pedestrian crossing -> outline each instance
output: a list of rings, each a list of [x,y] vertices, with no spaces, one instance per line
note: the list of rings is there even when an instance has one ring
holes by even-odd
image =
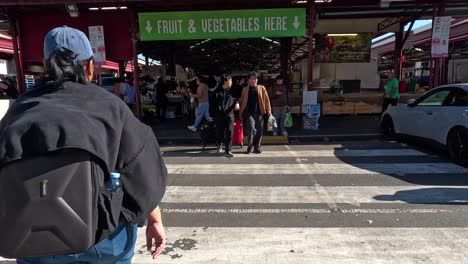
[[[375,142],[367,146],[342,144],[328,145],[279,146],[264,147],[262,155],[242,154],[240,150],[234,150],[235,158],[230,159],[219,156],[212,151],[203,151],[195,147],[171,147],[163,149],[166,163],[169,172],[168,187],[162,206],[169,242],[166,252],[159,259],[157,263],[463,263],[468,256],[461,248],[468,244],[468,169],[457,166],[443,158],[397,143]],[[141,252],[134,260],[144,264],[146,253]],[[144,241],[140,238],[138,247],[144,247]]]
[[[243,154],[241,150],[234,149],[235,158],[225,158],[211,150],[203,151],[197,146],[175,146],[161,148],[169,172],[167,192],[161,205],[168,242],[165,252],[154,263],[359,263],[466,263],[468,240],[468,169],[453,164],[441,157],[397,143],[374,141],[334,144],[275,146],[265,146],[261,155]],[[145,228],[140,228],[133,264],[153,263],[146,249]]]

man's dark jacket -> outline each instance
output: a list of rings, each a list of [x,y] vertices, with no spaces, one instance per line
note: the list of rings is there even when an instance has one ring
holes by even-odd
[[[227,116],[233,113],[233,111],[237,102],[237,101],[232,95],[232,91],[229,89],[224,89],[221,84],[215,91],[213,94],[213,98],[211,103],[210,104],[210,114],[212,117],[221,116]]]
[[[86,150],[102,160],[107,166],[108,172],[120,172],[124,194],[122,213],[127,220],[132,223],[141,223],[150,211],[156,207],[163,197],[165,190],[167,171],[160,153],[159,145],[151,128],[140,122],[132,113],[124,102],[114,95],[95,85],[66,82],[56,88],[52,81],[44,83],[19,97],[11,107],[0,123],[0,166],[6,163],[23,158],[40,155],[52,151],[70,148],[77,148]]]

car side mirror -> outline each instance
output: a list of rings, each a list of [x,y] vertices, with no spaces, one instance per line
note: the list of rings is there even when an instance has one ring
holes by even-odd
[[[414,107],[416,102],[416,99],[410,99],[407,104],[409,108],[410,107]]]

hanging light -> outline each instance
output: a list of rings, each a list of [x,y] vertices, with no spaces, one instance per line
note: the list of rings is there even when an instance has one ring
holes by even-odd
[[[68,13],[70,16],[71,17],[78,17],[79,15],[79,11],[77,5],[74,3],[70,3],[72,4],[65,4],[66,9]]]

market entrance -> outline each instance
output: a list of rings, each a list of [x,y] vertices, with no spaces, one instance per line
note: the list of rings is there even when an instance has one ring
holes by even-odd
[[[168,95],[170,103],[167,116],[172,117],[187,116],[187,107],[181,106],[187,102],[186,93],[191,78],[196,75],[213,76],[219,83],[221,74],[228,74],[234,77],[234,85],[238,86],[238,82],[251,71],[256,71],[260,73],[260,83],[268,87],[272,86],[274,77],[282,73],[290,87],[288,96],[292,105],[300,105],[302,90],[307,85],[306,81],[307,75],[290,81],[290,52],[297,41],[306,42],[306,8],[281,8],[275,9],[236,10],[150,13],[139,13],[140,39],[138,50],[146,57],[160,59],[162,66],[144,66],[142,72],[145,80],[154,81],[161,77],[167,81],[172,90]],[[142,89],[147,99],[143,111],[148,113],[149,104],[152,85],[143,85]],[[307,52],[307,47],[301,46],[301,52]]]

